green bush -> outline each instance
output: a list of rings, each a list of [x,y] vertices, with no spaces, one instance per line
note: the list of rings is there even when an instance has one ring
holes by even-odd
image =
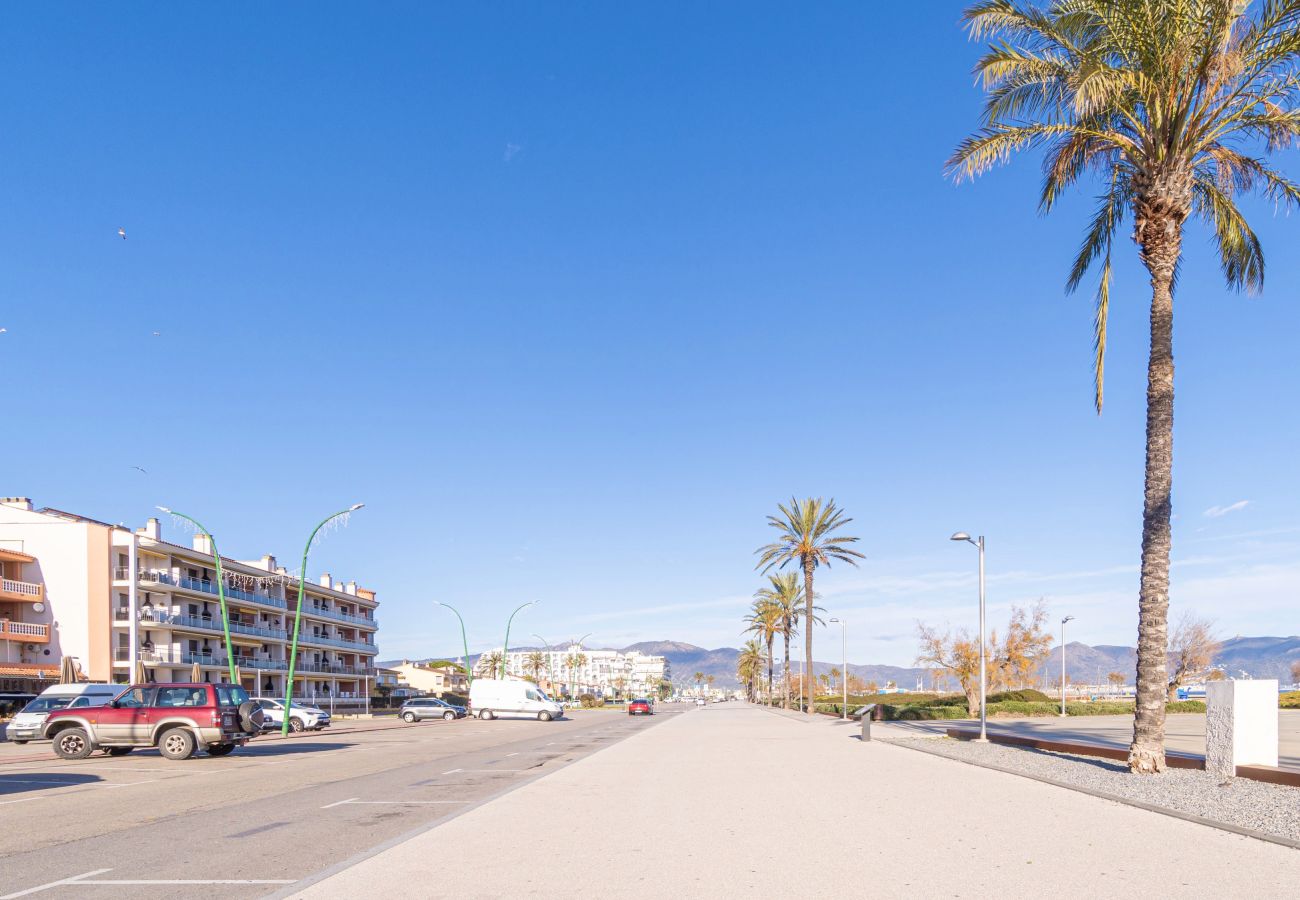
[[[582,708],[597,708],[604,706],[604,699],[589,693],[580,694],[579,700]]]
[[[968,717],[968,711],[965,705],[957,706],[950,705],[942,706],[923,706],[909,705],[896,708],[891,719],[899,721],[924,720],[941,720],[964,719]]]
[[[990,704],[1008,702],[1050,702],[1051,698],[1042,692],[1034,689],[1022,689],[1018,690],[998,692],[989,695],[987,699]]]
[[[1195,700],[1185,700],[1167,703],[1166,708],[1166,713],[1206,713],[1206,705],[1203,701]],[[1127,709],[1132,710],[1131,705]]]
[[[1291,691],[1279,695],[1279,707],[1285,709],[1300,709],[1300,691]]]

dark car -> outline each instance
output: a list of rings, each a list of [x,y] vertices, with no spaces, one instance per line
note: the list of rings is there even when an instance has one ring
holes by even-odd
[[[468,712],[466,707],[448,703],[438,698],[426,697],[407,700],[399,710],[399,715],[406,723],[411,723],[428,718],[440,718],[446,720],[452,720],[465,717]]]
[[[636,699],[629,702],[628,707],[628,715],[653,715],[653,710],[649,701],[645,699]]]

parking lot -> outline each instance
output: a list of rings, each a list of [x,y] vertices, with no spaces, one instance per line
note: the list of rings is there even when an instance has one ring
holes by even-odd
[[[414,725],[332,734],[326,732],[285,740],[258,740],[228,757],[169,762],[150,750],[114,759],[98,755],[82,761],[0,761],[0,900],[21,896],[61,897],[142,896],[237,897],[259,897],[403,834],[452,815],[600,749],[681,711],[663,704],[649,719],[609,710],[572,711],[563,719],[547,723],[531,720],[432,720]],[[27,753],[49,751],[49,744],[32,744]]]

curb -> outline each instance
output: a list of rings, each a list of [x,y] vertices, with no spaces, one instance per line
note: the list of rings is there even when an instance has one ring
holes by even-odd
[[[1260,832],[1192,814],[1123,797],[1042,776],[1030,774],[1003,766],[957,758],[919,746],[898,744],[891,741],[879,741],[878,743],[923,753],[954,762],[995,771],[1014,776],[1032,780],[1135,808],[1175,818],[1242,836],[1300,850],[1300,841]]]

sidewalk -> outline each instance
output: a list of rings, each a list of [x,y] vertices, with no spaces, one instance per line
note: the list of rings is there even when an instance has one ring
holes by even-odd
[[[1300,880],[1300,852],[1019,777],[931,756],[884,742],[860,743],[856,728],[826,718],[803,722],[755,707],[727,703],[688,712],[367,858],[290,896],[305,897],[562,897],[587,895],[625,898],[1012,896],[1092,897],[1156,891],[1162,897],[1203,897],[1209,885],[1217,897],[1253,897],[1289,895]]]

